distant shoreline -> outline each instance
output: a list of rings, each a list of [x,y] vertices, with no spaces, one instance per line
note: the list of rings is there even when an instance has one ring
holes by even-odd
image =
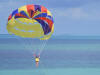
[[[53,36],[49,39],[100,39],[100,36],[76,36],[64,35],[59,36],[61,35],[57,36]],[[19,36],[12,35],[8,34],[0,34],[0,38],[19,38]]]

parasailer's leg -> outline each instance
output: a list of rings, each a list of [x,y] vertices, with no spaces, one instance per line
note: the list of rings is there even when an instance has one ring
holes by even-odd
[[[40,53],[39,55],[33,54],[33,55],[35,59],[36,67],[40,66],[39,65],[40,57]]]
[[[39,66],[39,62],[36,62],[36,67],[38,67]]]

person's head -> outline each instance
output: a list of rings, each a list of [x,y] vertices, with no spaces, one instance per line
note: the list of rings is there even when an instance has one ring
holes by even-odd
[[[38,56],[35,57],[38,58]]]

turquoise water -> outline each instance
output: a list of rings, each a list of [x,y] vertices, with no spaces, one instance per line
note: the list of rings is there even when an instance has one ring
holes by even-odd
[[[56,69],[43,69],[35,70],[37,69],[25,70],[6,70],[0,71],[0,75],[100,75],[100,69],[98,68],[58,68]]]
[[[30,40],[26,40],[26,41],[21,39],[21,40],[14,38],[8,37],[10,38],[0,38],[0,75],[100,75],[100,40],[98,39],[63,39],[52,39],[48,41],[41,54],[40,63],[38,68],[35,67],[35,62],[33,56],[34,50],[35,52],[36,47],[40,47],[38,41],[37,43],[34,41]]]

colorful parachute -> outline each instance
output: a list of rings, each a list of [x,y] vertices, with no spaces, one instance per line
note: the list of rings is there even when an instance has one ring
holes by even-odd
[[[24,6],[13,11],[11,15],[9,16],[7,25],[7,29],[10,34],[14,34],[21,37],[30,38],[39,38],[40,40],[44,40],[49,39],[54,31],[54,27],[53,18],[49,10],[47,10],[44,6],[38,5],[28,5]]]

